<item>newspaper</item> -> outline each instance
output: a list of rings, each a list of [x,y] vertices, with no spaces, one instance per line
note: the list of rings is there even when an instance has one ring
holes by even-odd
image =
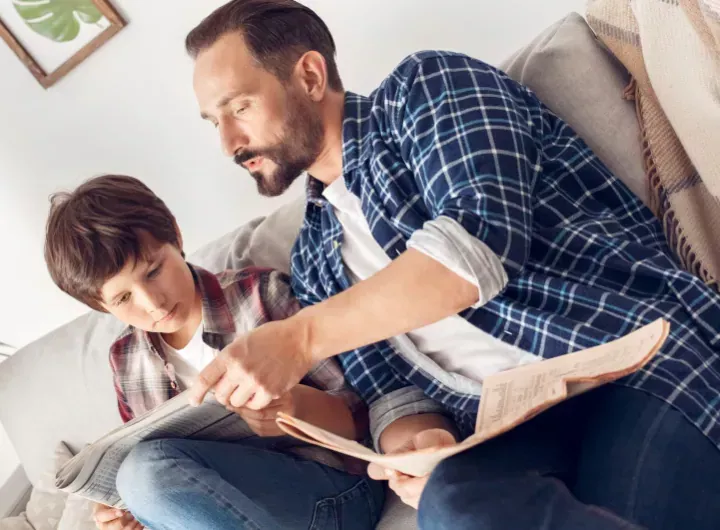
[[[229,411],[210,397],[197,408],[189,404],[187,392],[183,392],[155,409],[110,432],[81,451],[61,468],[56,475],[56,485],[58,489],[116,508],[126,509],[116,490],[116,477],[120,466],[132,449],[141,441],[166,438],[183,438],[234,441],[239,441],[255,436],[246,423],[236,414]]]
[[[419,477],[429,474],[440,461],[508,431],[562,401],[635,372],[648,363],[659,350],[669,333],[669,322],[660,319],[616,340],[599,346],[512,369],[489,376],[483,382],[475,433],[455,446],[390,455],[381,455],[353,441],[338,436],[295,418],[281,413],[277,420],[279,427],[288,434],[304,441],[401,472],[407,475]]]

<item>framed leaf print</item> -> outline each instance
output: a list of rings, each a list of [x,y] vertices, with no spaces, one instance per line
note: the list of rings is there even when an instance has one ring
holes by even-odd
[[[108,0],[0,0],[0,35],[44,88],[49,88],[77,66],[125,26],[125,22]]]

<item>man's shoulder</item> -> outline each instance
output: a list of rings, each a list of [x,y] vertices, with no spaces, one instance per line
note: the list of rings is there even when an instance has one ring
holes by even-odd
[[[480,60],[461,53],[438,50],[427,50],[414,53],[404,58],[393,70],[384,81],[383,85],[394,84],[406,85],[414,83],[420,77],[445,72],[451,72],[456,69],[478,68],[500,72],[492,66]]]

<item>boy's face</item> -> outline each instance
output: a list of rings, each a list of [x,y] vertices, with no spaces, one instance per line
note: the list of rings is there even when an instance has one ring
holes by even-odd
[[[120,272],[105,283],[100,292],[102,305],[110,313],[125,323],[146,331],[167,334],[179,332],[197,312],[201,310],[201,301],[190,270],[181,253],[180,249],[168,243],[162,244],[145,232],[139,235],[142,256],[135,260],[128,262]]]

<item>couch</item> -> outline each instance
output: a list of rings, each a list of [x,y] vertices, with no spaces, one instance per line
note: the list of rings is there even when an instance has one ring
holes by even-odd
[[[108,347],[123,326],[106,315],[90,312],[22,349],[0,366],[0,421],[12,441],[30,483],[38,484],[58,443],[62,441],[75,451],[120,423],[108,363]],[[642,164],[642,148],[633,104],[621,98],[629,75],[597,41],[581,16],[570,13],[501,65],[514,78],[528,85],[554,111],[570,123],[610,168],[638,195],[647,202],[646,181]],[[254,220],[201,249],[190,257],[191,261],[212,271],[242,267],[252,264],[288,270],[290,249],[301,222],[304,209],[302,199],[287,205],[265,218]],[[414,512],[392,497],[388,503],[380,529],[410,529],[416,527]],[[23,492],[0,491],[0,497]]]

